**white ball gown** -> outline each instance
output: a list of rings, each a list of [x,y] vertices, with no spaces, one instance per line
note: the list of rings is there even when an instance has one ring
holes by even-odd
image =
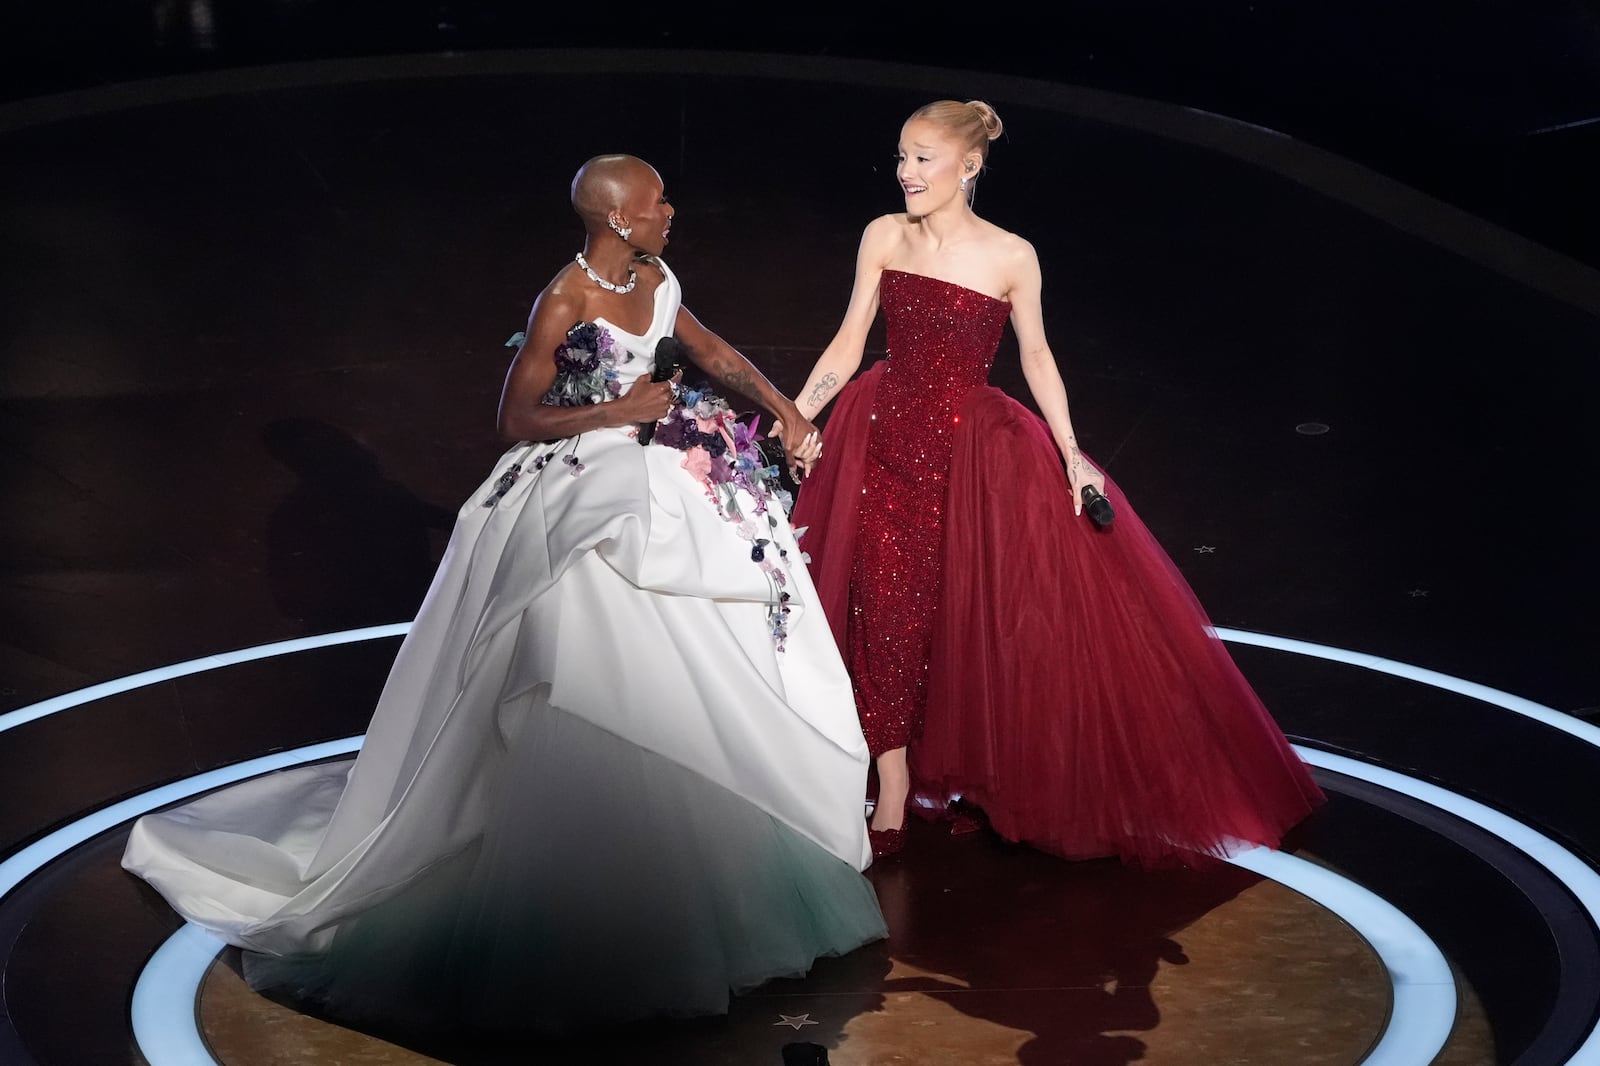
[[[868,759],[846,673],[785,516],[751,462],[750,427],[694,394],[646,447],[622,427],[512,448],[462,507],[447,552],[388,678],[358,759],[275,772],[136,822],[122,864],[155,887],[182,916],[246,950],[246,973],[255,988],[285,993],[339,1018],[420,1028],[566,1028],[659,1015],[721,1013],[736,992],[887,935],[874,893],[861,872],[870,860],[861,805]],[[676,321],[681,290],[663,263],[653,322],[643,337],[597,319],[570,332],[555,393],[619,392],[652,369],[655,346]]]

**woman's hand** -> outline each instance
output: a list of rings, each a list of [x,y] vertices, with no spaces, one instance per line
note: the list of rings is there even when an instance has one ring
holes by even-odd
[[[1105,487],[1105,477],[1083,457],[1075,445],[1068,448],[1065,456],[1075,515],[1081,515],[1084,503],[1082,494],[1084,485],[1091,485],[1098,492],[1103,494]]]
[[[657,422],[666,416],[673,406],[677,388],[682,376],[681,371],[668,381],[654,381],[642,376],[621,396],[605,405],[616,415],[616,425],[640,424]]]
[[[821,458],[822,450],[822,438],[820,429],[814,428],[802,439],[796,451],[792,453],[791,473],[797,481],[810,474],[812,469]]]
[[[779,439],[788,458],[791,475],[798,481],[808,474],[821,455],[822,447],[821,431],[795,408],[787,417],[776,418],[771,424],[768,435]]]

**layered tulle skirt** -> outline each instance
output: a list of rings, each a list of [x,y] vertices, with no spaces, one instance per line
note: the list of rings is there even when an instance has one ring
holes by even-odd
[[[956,796],[977,806],[999,834],[1072,859],[1113,855],[1147,863],[1181,861],[1259,844],[1272,845],[1323,800],[1321,792],[1223,646],[1187,583],[1115,484],[1106,484],[1117,518],[1106,532],[1076,514],[1058,451],[1043,421],[999,390],[983,386],[966,397],[956,422],[943,520],[942,559],[922,733],[908,749],[916,790],[925,803],[941,806]],[[797,510],[818,589],[842,647],[850,606],[848,582],[857,508],[875,505],[860,492],[880,363],[842,393],[827,428],[829,462],[807,479]]]

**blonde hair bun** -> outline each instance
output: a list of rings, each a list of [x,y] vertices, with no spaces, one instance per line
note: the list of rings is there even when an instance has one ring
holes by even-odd
[[[976,112],[983,124],[988,140],[993,141],[1001,135],[1004,127],[1002,121],[993,107],[984,101],[975,99],[966,102],[966,106]]]
[[[1003,124],[992,106],[982,100],[960,101],[948,99],[931,102],[917,109],[908,120],[926,120],[944,129],[966,151],[978,151],[986,161],[990,142],[1000,136],[1003,130]]]

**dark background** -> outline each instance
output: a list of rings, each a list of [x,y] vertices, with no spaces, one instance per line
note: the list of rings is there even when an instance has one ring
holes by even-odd
[[[1595,636],[1600,316],[1514,269],[1549,261],[1501,232],[1487,236],[1504,271],[1458,251],[1484,230],[1470,217],[1409,229],[1416,202],[1339,165],[1324,186],[1196,141],[1049,102],[1057,85],[1085,86],[1230,116],[1320,146],[1596,266],[1597,20],[1580,5],[1107,3],[988,18],[999,5],[689,8],[616,2],[535,13],[530,3],[129,1],[11,5],[0,18],[0,98],[13,100],[166,75],[351,56],[533,48],[540,64],[403,61],[189,79],[29,107],[0,148],[0,711],[206,653],[409,617],[432,572],[450,517],[500,454],[492,419],[511,334],[539,286],[582,240],[565,200],[571,170],[592,151],[628,149],[660,164],[678,211],[671,256],[697,313],[792,391],[836,325],[861,224],[901,203],[886,166],[899,116],[990,71],[1037,79],[994,95],[1009,128],[979,197],[983,215],[1034,240],[1044,268],[1047,331],[1068,375],[1079,437],[1122,485],[1217,622],[1417,663],[1593,719],[1600,702]],[[0,748],[0,840],[11,843],[152,783],[363,728],[394,650],[387,640],[255,662],[134,691],[9,732]],[[1494,706],[1369,671],[1235,645],[1240,665],[1288,733],[1488,801],[1593,858],[1600,855],[1594,748]],[[1482,998],[1507,1062],[1543,1023],[1555,970],[1533,915],[1507,905],[1504,883],[1468,885],[1457,844],[1417,845],[1429,830],[1355,810],[1346,790],[1317,851],[1419,914]],[[64,893],[51,920],[29,924],[36,974],[93,941],[100,1012],[42,979],[32,996],[68,1011],[55,1033],[123,1051],[126,984],[165,927],[106,945],[101,928],[132,928]],[[789,76],[672,49],[802,56]],[[1025,396],[1013,351],[1002,351],[995,383]],[[1592,294],[1593,269],[1544,274]],[[101,882],[123,882],[102,850]]]
[[[1000,14],[979,4],[551,4],[481,0],[72,0],[9,4],[0,19],[0,97],[13,98],[160,74],[273,62],[408,52],[541,47],[694,48],[896,60],[916,64],[996,71],[1171,101],[1265,126],[1339,153],[1593,265],[1600,265],[1600,211],[1593,192],[1600,174],[1600,16],[1591,3],[1377,0],[1363,2],[1204,0],[1071,0]],[[605,85],[585,85],[579,92],[604,93]]]

